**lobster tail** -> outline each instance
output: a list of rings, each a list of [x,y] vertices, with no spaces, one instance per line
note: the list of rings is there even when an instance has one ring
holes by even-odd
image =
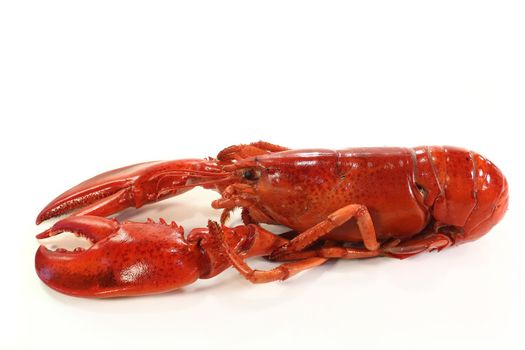
[[[474,180],[474,191],[473,195],[476,203],[474,208],[467,220],[464,227],[463,233],[459,238],[463,241],[473,241],[486,233],[501,220],[507,210],[509,197],[508,196],[508,183],[502,172],[490,161],[478,154],[474,153],[474,157],[476,165],[476,174]]]
[[[506,209],[508,201],[508,194],[507,181],[499,169],[491,162],[477,153],[463,149],[449,146],[441,147],[416,147],[417,166],[416,183],[424,188],[426,192],[425,204],[431,208],[437,229],[442,228],[453,235],[455,243],[475,240],[485,233],[500,220]]]

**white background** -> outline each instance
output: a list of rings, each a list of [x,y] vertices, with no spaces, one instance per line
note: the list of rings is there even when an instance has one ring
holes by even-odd
[[[2,252],[1,257],[1,348],[150,349],[228,348],[263,349],[278,347],[311,348],[494,348],[523,348],[524,277],[525,273],[523,214],[525,190],[523,127],[517,125],[525,115],[525,13],[522,1],[318,1],[235,1],[147,2],[83,1],[3,1],[0,5],[0,71]],[[505,219],[485,237],[474,243],[402,261],[383,259],[332,262],[284,282],[253,286],[231,269],[209,281],[200,281],[181,291],[164,295],[99,301],[65,296],[46,288],[34,273],[33,260],[38,243],[33,236],[49,225],[35,226],[33,221],[41,208],[57,195],[81,181],[103,171],[140,161],[212,156],[225,146],[263,139],[290,147],[414,146],[424,144],[449,144],[471,148],[493,160],[509,178],[511,202]],[[204,225],[207,218],[218,218],[208,204],[217,194],[200,190],[136,212],[128,210],[123,216],[137,220],[161,216],[181,222],[187,229]],[[264,263],[252,261],[255,266],[266,267]]]

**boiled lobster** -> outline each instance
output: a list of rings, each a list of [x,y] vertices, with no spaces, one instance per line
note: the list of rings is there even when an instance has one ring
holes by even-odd
[[[41,245],[36,256],[36,269],[39,276],[47,285],[63,293],[80,296],[107,297],[158,293],[179,288],[201,278],[210,278],[232,265],[250,281],[258,283],[285,279],[303,270],[319,265],[332,258],[352,259],[379,256],[401,258],[474,240],[485,234],[504,216],[508,203],[508,186],[505,177],[495,165],[477,153],[454,147],[376,148],[355,148],[336,151],[322,149],[292,150],[265,142],[258,142],[247,145],[231,146],[220,152],[216,158],[163,161],[137,164],[101,174],[70,189],[47,205],[38,216],[37,223],[62,214],[72,214],[36,237],[42,239],[66,231],[87,237],[95,243],[88,250],[76,249],[71,252],[60,249],[52,251]],[[179,194],[197,186],[218,191],[222,196],[211,204],[215,209],[222,209],[221,225],[210,221],[207,228],[194,228],[186,238],[181,227],[174,223],[148,221],[144,223],[124,222],[104,218],[131,206],[137,207]],[[252,270],[244,260],[253,255],[284,263],[269,271]],[[233,228],[225,226],[232,209],[242,207],[241,215],[244,225]],[[258,223],[279,224],[292,230],[279,237],[260,227]]]

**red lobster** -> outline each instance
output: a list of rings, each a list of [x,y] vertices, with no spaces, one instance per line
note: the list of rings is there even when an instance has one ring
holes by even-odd
[[[256,283],[283,280],[301,271],[319,265],[332,258],[352,259],[379,256],[404,258],[426,251],[441,250],[452,245],[474,240],[485,234],[504,216],[508,203],[507,180],[495,165],[477,153],[454,147],[377,148],[355,148],[336,151],[323,149],[291,150],[264,142],[257,142],[247,145],[231,146],[220,152],[216,158],[151,162],[129,166],[101,174],[78,185],[56,198],[38,215],[37,224],[52,217],[73,212],[73,216],[67,217],[36,237],[45,238],[68,230],[94,241],[93,247],[71,251],[60,249],[52,251],[41,245],[36,255],[36,269],[39,276],[48,286],[66,294],[90,297],[126,296],[165,292],[185,286],[200,278],[210,278],[232,265],[249,280]],[[220,225],[210,221],[207,228],[193,229],[186,239],[181,227],[173,223],[148,221],[144,223],[124,222],[103,218],[130,206],[139,207],[186,191],[197,186],[218,191],[222,197],[211,204],[215,209],[223,209]],[[244,260],[253,255],[284,263],[269,271],[252,270]],[[242,208],[243,225],[233,228],[224,225],[231,211],[238,207]],[[294,230],[279,236],[259,227],[258,223],[281,224]]]

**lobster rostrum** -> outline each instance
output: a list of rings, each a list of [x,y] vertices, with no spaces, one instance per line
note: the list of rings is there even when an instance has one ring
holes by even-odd
[[[505,177],[495,165],[477,153],[454,147],[372,148],[292,150],[264,142],[258,142],[247,145],[231,146],[220,152],[216,158],[179,160],[142,163],[104,173],[77,185],[55,199],[38,215],[37,223],[62,214],[72,214],[38,236],[43,239],[66,230],[84,236],[95,242],[90,249],[67,252],[62,249],[53,252],[42,246],[37,252],[36,267],[39,276],[50,287],[71,295],[104,297],[157,293],[182,287],[199,278],[212,277],[232,265],[250,281],[258,283],[284,279],[333,258],[353,259],[380,256],[404,258],[426,251],[437,250],[480,238],[502,219],[508,204],[508,186]],[[123,222],[103,218],[131,206],[137,207],[179,194],[198,186],[218,191],[222,197],[212,202],[214,208],[223,210],[220,225],[210,222],[207,228],[193,229],[186,239],[177,224]],[[271,271],[252,270],[244,260],[254,255],[283,263]],[[279,237],[260,227],[258,223],[281,224],[293,230]],[[243,225],[233,228],[224,225],[233,209],[242,208]]]

